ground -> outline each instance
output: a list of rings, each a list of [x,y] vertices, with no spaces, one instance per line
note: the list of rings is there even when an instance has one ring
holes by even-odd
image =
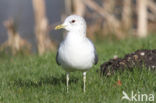
[[[156,70],[156,49],[140,49],[138,50],[133,52],[125,55],[123,58],[119,58],[116,56],[112,59],[111,59],[108,61],[103,63],[100,67],[100,71],[99,71],[101,74],[102,75],[110,76],[114,74],[112,73],[116,73],[116,71],[120,71],[121,72],[125,70],[125,69],[129,69],[131,71],[136,68],[140,69],[142,68],[146,68],[151,70],[152,71]]]
[[[120,41],[113,39],[106,40],[102,40],[94,42],[99,56],[99,61],[98,65],[94,66],[87,74],[87,86],[86,93],[83,93],[83,89],[82,72],[77,72],[71,73],[70,78],[69,93],[66,93],[65,76],[65,72],[56,64],[55,59],[56,53],[48,53],[40,57],[36,55],[28,56],[5,56],[2,54],[0,54],[0,103],[39,103],[37,102],[44,103],[127,103],[130,101],[125,100],[121,100],[122,95],[122,91],[125,91],[129,96],[133,90],[136,93],[156,94],[156,71],[150,71],[145,68],[134,68],[134,71],[126,70],[122,72],[117,72],[113,75],[109,77],[104,76],[100,76],[97,70],[99,70],[102,63],[107,61],[112,58],[116,55],[119,57],[124,57],[125,54],[130,53],[136,50],[141,49],[156,49],[155,40],[156,42],[156,35],[152,35],[145,39],[129,38],[125,40],[120,40]],[[121,80],[121,85],[117,84],[117,80]],[[156,102],[156,96],[155,99]]]

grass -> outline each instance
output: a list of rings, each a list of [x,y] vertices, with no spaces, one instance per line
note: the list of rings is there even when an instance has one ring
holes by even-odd
[[[87,74],[87,89],[86,93],[83,93],[82,84],[83,86],[82,76],[82,72],[77,72],[71,73],[70,78],[69,93],[66,93],[65,76],[65,72],[56,64],[55,59],[55,53],[49,53],[39,57],[38,55],[30,56],[23,56],[25,57],[17,56],[9,56],[5,57],[1,54],[0,61],[0,103],[59,103],[128,103],[128,100],[121,100],[122,95],[122,91],[125,91],[129,95],[131,94],[131,90],[138,94],[138,91],[143,94],[150,94],[152,93],[156,95],[156,73],[148,70],[144,68],[134,68],[133,73],[127,70],[123,72],[118,72],[114,75],[110,77],[100,77],[99,73],[95,72],[100,68],[100,64],[111,59],[114,55],[118,55],[119,57],[123,57],[127,53],[133,52],[138,49],[156,49],[156,36],[152,35],[145,39],[140,39],[130,38],[126,40],[121,40],[119,41],[115,40],[111,40],[97,41],[95,42],[97,50],[99,57],[99,61],[98,65],[94,66]],[[116,84],[119,77],[122,83],[122,86],[117,86]]]

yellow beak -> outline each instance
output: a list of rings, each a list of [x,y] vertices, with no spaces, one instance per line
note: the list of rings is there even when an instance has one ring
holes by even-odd
[[[59,30],[60,29],[65,28],[65,26],[61,24],[62,25],[57,25],[55,28],[55,30]]]

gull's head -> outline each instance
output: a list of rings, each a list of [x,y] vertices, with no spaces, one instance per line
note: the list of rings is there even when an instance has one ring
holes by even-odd
[[[63,28],[70,32],[71,31],[75,31],[86,32],[86,23],[83,17],[76,15],[70,15],[72,16],[68,16],[65,20],[64,23],[55,27],[55,30],[62,29]]]

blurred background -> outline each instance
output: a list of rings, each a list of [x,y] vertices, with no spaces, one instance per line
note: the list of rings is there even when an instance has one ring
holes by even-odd
[[[117,38],[118,40],[127,38],[132,36],[140,38],[145,38],[149,35],[156,33],[156,0],[0,0],[0,51],[10,53],[14,55],[20,52],[29,53],[38,53],[41,55],[48,51],[56,51],[57,46],[63,38],[63,31],[54,31],[54,27],[64,21],[66,17],[72,14],[76,14],[82,16],[86,19],[88,28],[87,33],[88,37],[94,40],[103,40],[109,37]]]

